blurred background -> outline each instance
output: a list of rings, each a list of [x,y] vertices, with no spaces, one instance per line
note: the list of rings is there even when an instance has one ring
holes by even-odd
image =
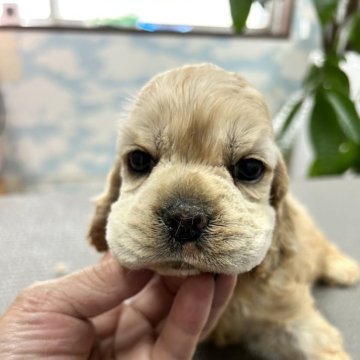
[[[146,81],[159,72],[184,64],[204,62],[214,63],[228,70],[240,73],[265,95],[272,113],[278,142],[288,160],[291,178],[304,178],[308,176],[356,176],[360,171],[360,21],[359,0],[236,0],[191,0],[95,0],[88,2],[77,0],[0,0],[0,193],[35,192],[58,190],[77,191],[101,188],[115,155],[117,119],[126,103]]]

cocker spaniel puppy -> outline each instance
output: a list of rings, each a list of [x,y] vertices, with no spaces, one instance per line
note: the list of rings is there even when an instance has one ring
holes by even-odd
[[[321,360],[350,359],[343,348],[340,333],[326,321],[316,308],[310,290],[311,283],[320,279],[333,284],[351,285],[359,279],[359,269],[356,263],[327,241],[304,210],[288,193],[286,168],[274,140],[272,125],[268,109],[262,96],[241,77],[213,65],[204,64],[182,67],[161,74],[152,79],[139,93],[124,121],[120,132],[118,156],[109,176],[105,193],[99,198],[89,234],[90,242],[100,251],[109,248],[122,265],[131,269],[148,268],[161,274],[186,276],[204,272],[238,274],[237,286],[231,302],[210,337],[218,345],[245,342],[252,350],[266,358],[292,360],[302,359]]]

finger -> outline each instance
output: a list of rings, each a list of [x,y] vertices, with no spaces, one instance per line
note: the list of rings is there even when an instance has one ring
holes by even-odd
[[[164,285],[170,293],[174,294],[175,295],[181,286],[185,281],[187,277],[171,276],[163,276],[162,278]]]
[[[200,335],[208,319],[214,295],[214,282],[210,274],[204,274],[197,276],[189,277],[180,288],[175,299],[167,319],[155,345],[153,351],[153,358],[158,359],[190,359],[195,351]]]
[[[110,251],[106,251],[100,259],[100,262],[106,261],[112,258],[112,253],[111,255]]]
[[[32,311],[45,311],[61,313],[80,318],[90,318],[107,311],[115,307],[125,299],[132,296],[143,288],[153,274],[148,271],[130,271],[121,267],[115,259],[111,258],[96,265],[59,279],[37,284],[27,289],[20,297],[18,301],[30,299],[27,303],[33,308]]]
[[[135,310],[136,315],[141,315],[141,319],[149,323],[154,328],[166,317],[169,311],[176,293],[178,289],[185,280],[187,278],[173,277],[162,277],[155,275],[143,289],[131,299],[127,300],[127,304],[131,306],[131,308],[122,309],[122,315],[124,320],[124,313]],[[99,338],[103,339],[114,333],[117,328],[119,332],[119,326],[124,326],[128,328],[132,318],[130,315],[126,317],[127,321],[125,325],[123,319],[118,325],[118,320],[120,315],[121,305],[92,319],[96,333]],[[132,319],[134,322],[138,321],[138,317]]]
[[[202,333],[201,338],[204,339],[213,329],[229,302],[234,291],[236,284],[237,276],[231,275],[219,274],[216,279],[214,297],[212,304],[208,321]]]
[[[126,301],[126,307],[121,308],[121,305],[92,319],[98,337],[105,338],[116,331],[117,328],[120,332],[123,326],[128,329],[129,327],[136,326],[136,322],[138,322],[138,315],[141,315],[141,321],[147,322],[151,327],[166,316],[171,306],[174,296],[173,294],[168,291],[162,280],[159,276],[154,276],[149,282],[145,288],[132,298]],[[136,318],[129,314],[129,313],[136,314]],[[120,311],[122,319],[118,324],[120,316]],[[126,315],[126,325],[124,321]]]
[[[152,280],[143,290],[131,299],[131,306],[136,310],[141,313],[154,328],[168,315],[170,309],[177,291],[187,278],[173,277],[165,277],[155,276]]]
[[[121,306],[124,304],[121,304],[104,313],[97,316],[90,320],[93,324],[97,337],[102,340],[107,338],[113,335],[116,330],[118,324],[120,312],[121,312]]]

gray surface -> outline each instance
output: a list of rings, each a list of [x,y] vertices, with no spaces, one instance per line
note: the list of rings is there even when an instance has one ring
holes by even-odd
[[[53,278],[59,275],[58,266],[62,267],[69,271],[75,270],[95,262],[99,256],[87,243],[85,239],[87,226],[92,206],[89,200],[90,195],[74,195],[55,194],[51,195],[28,195],[0,197],[0,315],[13,299],[18,291],[33,282]]]
[[[63,263],[67,270],[72,271],[95,262],[99,256],[88,245],[85,240],[86,229],[92,206],[89,199],[93,194],[82,190],[80,194],[25,195],[0,197],[0,313],[4,311],[20,290],[34,281],[56,277],[56,263]],[[325,233],[344,250],[360,261],[360,179],[354,180],[325,180],[296,183],[292,186],[294,194],[304,203]],[[319,307],[329,320],[339,328],[343,334],[346,348],[352,355],[354,360],[360,359],[360,345],[358,340],[360,329],[360,286],[348,289],[318,287],[314,290]],[[204,359],[238,359],[240,353],[242,359],[251,359],[239,348],[232,348],[220,351],[208,346],[201,348],[198,357]]]

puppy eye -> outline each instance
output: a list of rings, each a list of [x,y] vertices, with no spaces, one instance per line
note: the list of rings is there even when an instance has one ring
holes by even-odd
[[[233,171],[233,175],[236,180],[241,181],[250,182],[254,182],[260,179],[265,171],[265,167],[262,161],[256,159],[250,158],[242,159],[234,166]]]
[[[136,150],[128,154],[128,163],[129,169],[136,173],[141,174],[145,174],[150,173],[153,168],[155,164],[155,162],[151,156],[147,153],[139,150]]]

